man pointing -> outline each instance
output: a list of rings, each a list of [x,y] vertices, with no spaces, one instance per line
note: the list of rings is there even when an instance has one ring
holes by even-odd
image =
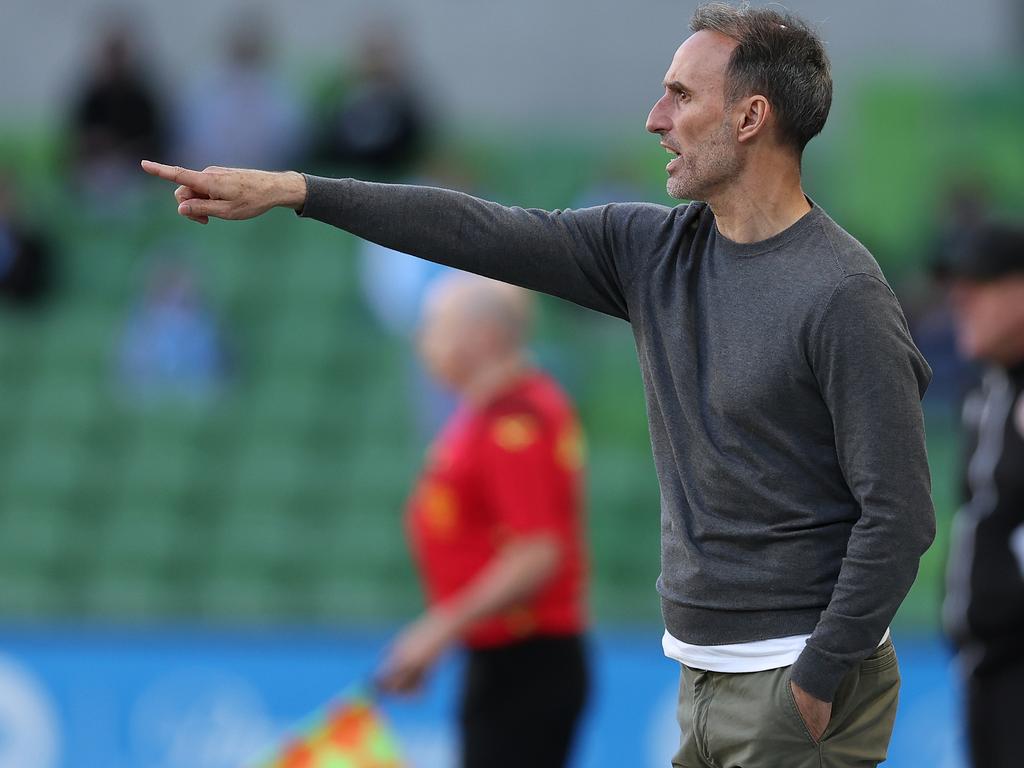
[[[712,3],[699,7],[690,23],[693,33],[676,51],[646,125],[673,157],[667,167],[669,194],[696,202],[671,208],[638,203],[556,212],[507,207],[440,189],[215,168],[197,172],[145,162],[146,171],[178,183],[179,213],[202,223],[213,217],[243,220],[280,205],[398,250],[563,298],[630,322],[636,339],[662,501],[661,594],[667,655],[681,662],[679,766],[869,766],[884,760],[894,720],[899,676],[887,627],[915,578],[920,557],[933,540],[934,524],[920,400],[932,374],[910,337],[900,306],[872,256],[803,194],[800,172],[802,150],[826,123],[832,90],[829,62],[820,40],[798,18],[776,11]]]

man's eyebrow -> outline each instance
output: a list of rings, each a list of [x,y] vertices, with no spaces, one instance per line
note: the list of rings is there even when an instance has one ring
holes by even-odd
[[[663,84],[666,89],[678,93],[689,93],[691,92],[689,88],[677,80],[673,80],[671,81],[665,81]]]

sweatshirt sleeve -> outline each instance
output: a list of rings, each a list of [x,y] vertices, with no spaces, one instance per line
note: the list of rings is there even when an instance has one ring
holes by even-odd
[[[594,310],[629,320],[627,296],[635,261],[649,246],[643,239],[658,227],[646,226],[652,215],[664,221],[669,210],[661,206],[641,204],[615,204],[579,210],[548,211],[503,206],[458,192],[430,187],[374,183],[348,179],[329,179],[306,174],[307,200],[300,215],[338,227],[366,240],[431,261],[560,297]]]
[[[876,648],[917,575],[919,560],[934,539],[935,523],[920,401],[931,378],[931,371],[912,341],[899,303],[886,283],[871,274],[847,275],[834,291],[810,339],[809,358],[833,421],[837,456],[848,488],[860,507],[832,597],[792,671],[792,680],[820,700],[831,701],[842,677]]]

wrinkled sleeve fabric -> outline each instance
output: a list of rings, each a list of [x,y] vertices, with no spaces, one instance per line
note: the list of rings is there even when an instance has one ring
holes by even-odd
[[[578,210],[546,210],[509,207],[450,190],[421,186],[373,183],[349,179],[329,179],[306,174],[307,200],[299,216],[316,219],[383,246],[449,266],[549,294],[628,321],[628,290],[636,262],[648,246],[652,217],[664,219],[670,209],[648,204],[615,204]]]
[[[833,291],[810,338],[808,356],[833,421],[836,453],[847,485],[860,509],[830,602],[792,670],[792,681],[819,699],[831,701],[842,677],[876,648],[917,575],[919,560],[934,539],[935,525],[921,401],[932,373],[912,340],[897,299],[885,282],[868,273],[847,275]]]

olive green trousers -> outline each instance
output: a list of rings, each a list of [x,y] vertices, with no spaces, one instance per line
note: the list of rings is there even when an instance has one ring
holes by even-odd
[[[819,741],[814,741],[796,706],[790,686],[790,667],[751,673],[720,673],[682,667],[678,713],[682,745],[671,763],[678,768],[873,768],[885,759],[895,719],[900,681],[897,657],[889,639],[843,678],[834,698],[831,720]]]

